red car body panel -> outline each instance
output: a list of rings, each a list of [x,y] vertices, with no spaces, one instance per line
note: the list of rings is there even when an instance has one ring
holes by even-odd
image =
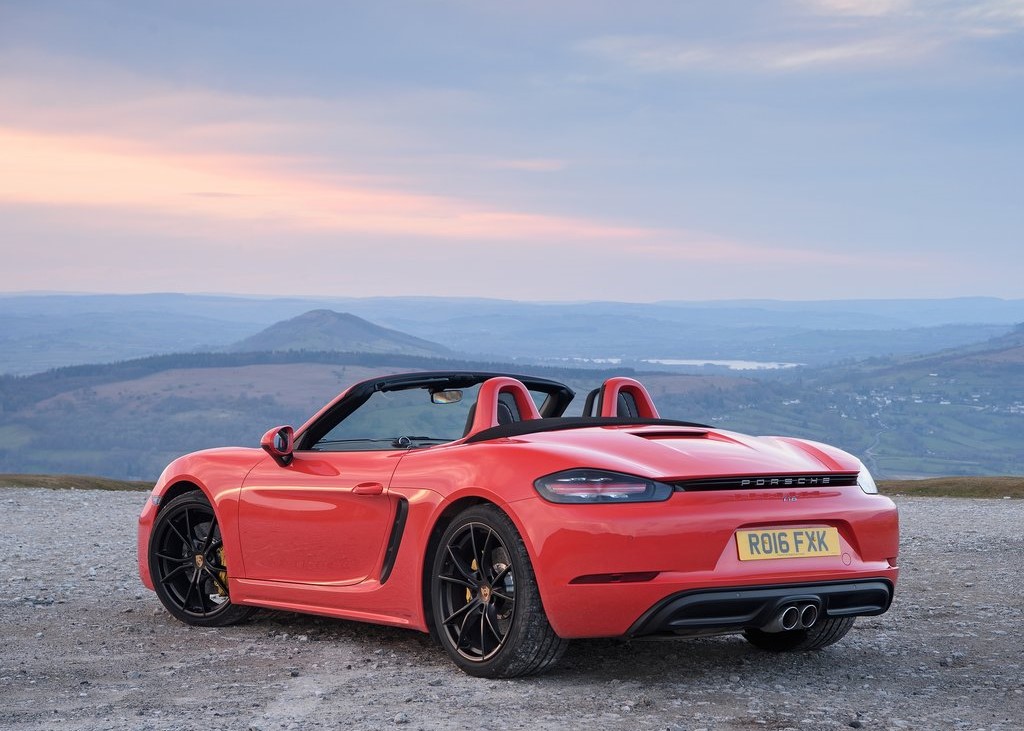
[[[229,448],[193,453],[169,464],[139,519],[139,574],[150,589],[149,540],[160,502],[185,487],[198,486],[213,504],[221,527],[232,602],[428,630],[424,583],[432,539],[454,505],[466,500],[491,502],[510,517],[523,539],[532,562],[545,612],[554,631],[563,638],[624,636],[658,601],[689,590],[877,580],[896,585],[899,522],[894,504],[885,496],[867,493],[855,484],[831,487],[823,475],[853,476],[863,467],[855,457],[833,447],[803,440],[748,436],[710,428],[638,423],[561,429],[474,441],[463,439],[425,449],[334,452],[299,450],[286,466],[259,449]],[[537,478],[582,466],[671,482],[741,476],[787,476],[790,480],[751,489],[678,490],[666,501],[629,504],[556,504],[542,498],[533,484]],[[841,543],[838,556],[739,561],[735,532],[745,528],[836,527]],[[476,414],[470,436],[496,424],[491,416]],[[299,430],[297,439],[345,397],[345,392]],[[390,566],[387,554],[400,512],[403,522]],[[819,482],[801,486],[793,482],[805,474]],[[631,378],[617,386],[629,391]]]

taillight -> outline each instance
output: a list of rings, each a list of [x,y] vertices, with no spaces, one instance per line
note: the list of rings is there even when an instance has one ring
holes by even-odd
[[[653,502],[668,500],[673,491],[673,486],[636,476],[608,471],[589,469],[574,469],[556,473],[537,479],[534,484],[541,496],[548,501],[558,503],[620,503]]]

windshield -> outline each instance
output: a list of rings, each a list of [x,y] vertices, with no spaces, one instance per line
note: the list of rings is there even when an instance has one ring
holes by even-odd
[[[479,386],[463,389],[463,399],[454,403],[433,403],[429,389],[421,388],[374,392],[366,402],[340,422],[314,445],[312,449],[329,451],[401,448],[453,441],[463,437],[470,409],[475,400]]]

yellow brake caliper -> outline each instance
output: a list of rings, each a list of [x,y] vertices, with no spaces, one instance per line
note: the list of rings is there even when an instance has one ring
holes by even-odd
[[[466,603],[468,604],[472,599],[472,595],[471,591],[468,587],[466,590]],[[478,566],[478,561],[474,558],[471,564],[471,568],[473,571],[477,571],[479,567]]]
[[[225,569],[217,574],[221,582],[216,585],[218,595],[224,597],[228,596],[224,587],[227,587],[227,570],[226,561],[224,555],[224,550],[222,546],[216,550],[220,564]]]

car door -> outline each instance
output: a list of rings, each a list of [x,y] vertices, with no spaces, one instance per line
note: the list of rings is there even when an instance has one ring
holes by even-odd
[[[395,507],[386,490],[404,450],[331,452],[306,451],[296,452],[290,464],[282,466],[270,458],[263,460],[247,476],[240,491],[238,507],[238,524],[246,579],[338,585],[356,584],[373,575],[381,560],[385,542],[392,526]]]

